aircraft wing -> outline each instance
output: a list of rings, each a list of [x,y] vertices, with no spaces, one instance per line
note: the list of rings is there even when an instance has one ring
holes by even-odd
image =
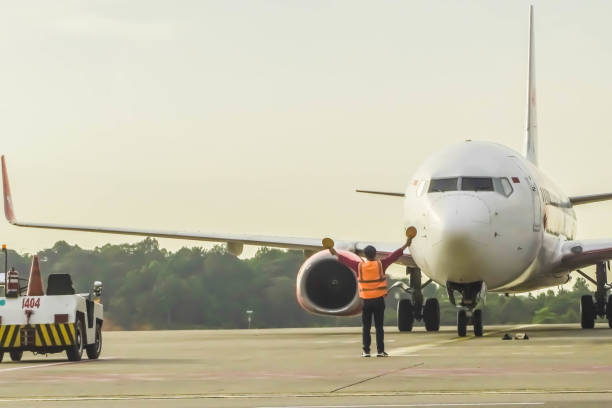
[[[30,222],[20,221],[16,219],[4,155],[1,157],[4,200],[4,210],[6,219],[13,225],[22,227],[91,232],[126,235],[147,236],[161,238],[181,239],[188,240],[226,243],[229,252],[238,255],[242,254],[243,245],[266,246],[290,249],[299,249],[309,252],[323,250],[322,238],[288,237],[281,237],[264,235],[219,233],[186,232],[146,229],[115,227],[88,226],[39,222]],[[400,246],[396,243],[384,243],[352,241],[336,241],[336,248],[347,250],[363,256],[363,249],[368,245],[374,245],[381,256],[392,252]],[[407,249],[396,263],[404,265],[415,266],[414,262]]]
[[[597,262],[612,260],[612,239],[591,239],[587,240],[578,240],[568,241],[563,245],[562,249],[561,268],[568,270],[573,270],[596,264]]]

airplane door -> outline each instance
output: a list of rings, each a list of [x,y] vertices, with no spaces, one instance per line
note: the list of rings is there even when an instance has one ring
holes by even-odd
[[[513,156],[513,161],[523,173],[523,178],[526,182],[531,192],[531,196],[533,213],[533,231],[538,233],[541,229],[542,219],[541,208],[541,204],[539,192],[539,189],[527,170],[517,158]]]
[[[534,218],[533,229],[535,232],[539,232],[541,228],[541,204],[540,200],[539,193],[537,186],[531,177],[532,176],[526,176],[526,179],[531,191],[533,206]]]

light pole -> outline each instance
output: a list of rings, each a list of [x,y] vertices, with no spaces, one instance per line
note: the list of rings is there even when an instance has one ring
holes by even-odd
[[[253,310],[246,310],[247,317],[248,323],[248,329],[250,329],[251,328],[252,316],[254,312]]]

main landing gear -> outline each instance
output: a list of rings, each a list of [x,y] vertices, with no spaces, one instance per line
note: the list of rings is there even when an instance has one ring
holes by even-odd
[[[464,338],[467,334],[467,326],[471,324],[473,327],[474,335],[480,338],[483,334],[483,329],[482,310],[478,308],[479,304],[484,300],[486,293],[486,284],[483,282],[476,282],[464,284],[462,283],[447,282],[447,290],[450,302],[458,307],[457,316],[457,335]],[[461,296],[461,300],[458,304],[455,297],[457,295]]]
[[[406,271],[409,276],[409,286],[402,282],[398,282],[391,287],[400,287],[409,296],[399,300],[397,307],[397,322],[399,331],[412,331],[414,320],[418,321],[423,320],[425,327],[427,331],[438,331],[440,326],[440,309],[438,299],[434,298],[428,298],[423,304],[423,296],[422,289],[433,281],[429,280],[424,284],[421,283],[421,272],[419,268],[406,267]]]
[[[596,279],[594,280],[590,277],[581,271],[577,270],[581,275],[597,286],[594,295],[583,295],[581,299],[581,327],[584,329],[594,328],[596,318],[598,317],[607,319],[610,328],[612,328],[612,295],[610,295],[611,285],[607,283],[607,272],[609,268],[608,262],[601,262],[596,264]]]

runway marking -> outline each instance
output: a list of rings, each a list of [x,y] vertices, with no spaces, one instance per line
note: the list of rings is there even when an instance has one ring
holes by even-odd
[[[415,392],[345,393],[339,394],[315,393],[243,394],[197,394],[139,395],[80,396],[60,397],[33,397],[11,398],[1,398],[0,403],[33,402],[68,402],[91,401],[117,401],[148,400],[195,400],[200,399],[204,400],[211,399],[266,399],[289,398],[321,398],[332,397],[336,398],[357,397],[387,397],[410,396],[423,396],[427,395],[438,396],[496,395],[531,395],[586,394],[612,394],[612,390],[542,390],[540,391],[485,391],[471,392],[467,391],[435,392]],[[455,402],[453,405],[434,404],[426,405],[385,405],[382,407],[431,406],[479,406],[478,403],[461,405]],[[528,404],[535,405],[543,405],[547,403],[537,402],[528,403],[505,403],[503,404],[524,405]],[[297,408],[295,407],[277,406],[272,408]],[[350,405],[351,408],[361,407],[358,405]],[[322,406],[337,408],[342,406],[328,406]],[[310,408],[315,408],[318,406],[303,406]],[[503,403],[488,403],[498,405]],[[370,407],[377,405],[364,405]]]
[[[427,403],[405,404],[378,404],[356,405],[318,405],[314,406],[310,405],[302,406],[271,406],[257,407],[260,408],[365,408],[372,407],[376,408],[411,407],[453,407],[457,406],[466,407],[476,406],[480,407],[495,406],[523,406],[544,405],[544,402],[492,402],[490,403]]]
[[[168,396],[119,396],[97,397],[62,397],[28,398],[0,399],[0,403],[5,402],[65,402],[88,401],[122,401],[145,400],[182,400],[205,399],[240,399],[263,398],[269,398],[269,396],[242,396],[236,395],[224,396],[170,395]],[[387,404],[347,405],[310,405],[288,406],[259,406],[256,408],[361,408],[374,407],[378,408],[409,407],[435,407],[472,406],[523,406],[544,405],[547,403],[541,402],[486,402],[484,403],[425,403],[403,404]],[[310,397],[306,395],[302,397]]]
[[[367,378],[351,384],[334,389],[329,393],[334,393],[341,390],[360,384],[364,383],[368,381],[372,380],[391,374],[403,371],[407,369],[418,367],[423,365],[425,363],[417,363],[419,364],[415,364],[408,367],[388,371],[378,375]]]
[[[476,336],[471,336],[461,337],[457,337],[450,339],[437,342],[397,348],[389,350],[389,353],[391,356],[396,355],[415,354],[417,352],[428,349],[440,346],[459,342],[466,341],[476,338]],[[483,337],[487,337],[499,334],[506,332],[513,331],[536,326],[537,325],[531,324],[526,324],[524,325],[520,325],[508,328],[507,329],[484,333]]]
[[[50,363],[45,363],[27,366],[20,366],[0,369],[0,373],[5,372],[21,370],[39,368],[55,366],[73,364],[93,362],[97,360],[91,360],[87,360],[73,361],[65,361]],[[98,360],[110,360],[115,358],[113,357],[107,357],[103,358],[99,358]]]

